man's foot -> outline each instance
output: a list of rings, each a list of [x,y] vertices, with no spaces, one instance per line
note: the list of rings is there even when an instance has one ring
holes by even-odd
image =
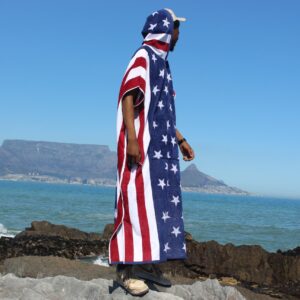
[[[154,283],[165,287],[169,287],[172,285],[170,281],[165,277],[164,277],[162,272],[156,264],[139,264],[134,266],[134,274],[138,277],[142,279],[150,281]]]
[[[148,286],[146,285],[144,281],[138,278],[133,274],[132,269],[132,265],[124,265],[118,264],[116,269],[117,273],[117,282],[129,293],[134,296],[142,296],[148,292],[149,290]]]

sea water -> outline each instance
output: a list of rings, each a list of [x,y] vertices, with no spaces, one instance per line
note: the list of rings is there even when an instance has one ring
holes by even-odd
[[[278,249],[285,250],[300,246],[300,200],[249,196],[213,195],[183,192],[182,197],[184,214],[185,230],[191,233],[194,239],[201,241],[215,240],[222,244],[231,243],[238,245],[245,244],[254,245],[260,245],[267,250],[273,252]],[[88,232],[102,233],[105,225],[113,222],[115,194],[115,188],[83,185],[59,184],[52,184],[36,182],[26,182],[0,181],[0,235],[13,237],[19,232],[30,226],[30,222],[45,220],[55,224],[61,224],[79,229]]]

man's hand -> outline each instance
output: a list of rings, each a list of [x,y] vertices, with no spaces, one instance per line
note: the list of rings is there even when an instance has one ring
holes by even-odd
[[[127,150],[127,165],[130,170],[134,164],[138,164],[140,162],[141,158],[141,154],[139,146],[137,139],[128,139]]]
[[[191,146],[185,141],[179,146],[181,151],[181,152],[183,156],[183,160],[188,161],[193,160],[195,156],[194,153],[194,152]]]

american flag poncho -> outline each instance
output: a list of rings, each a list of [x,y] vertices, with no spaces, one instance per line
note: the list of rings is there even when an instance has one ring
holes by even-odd
[[[182,201],[180,179],[179,152],[176,135],[175,94],[173,88],[171,73],[167,59],[173,30],[173,20],[169,12],[163,9],[155,12],[148,17],[142,32],[145,36],[143,44],[133,56],[128,66],[121,84],[117,113],[117,178],[115,208],[115,226],[109,245],[109,260],[110,264],[124,263],[128,264],[161,262],[171,259],[186,259],[186,251],[182,210]],[[141,154],[141,165],[136,165],[129,170],[126,162],[127,134],[122,112],[122,100],[127,91],[139,89],[139,95],[134,104],[136,108],[134,123]]]

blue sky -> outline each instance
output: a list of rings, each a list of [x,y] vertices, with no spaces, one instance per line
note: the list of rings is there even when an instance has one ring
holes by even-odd
[[[180,39],[174,52],[169,57],[176,93],[177,126],[193,147],[196,154],[195,162],[200,170],[229,184],[258,194],[294,197],[300,197],[300,117],[300,40],[300,2],[296,0],[270,0],[161,1],[96,1],[60,0],[42,1],[0,0],[0,104],[0,144],[5,139],[20,139],[99,144],[107,144],[112,150],[116,150],[115,124],[118,92],[121,79],[132,54],[141,43],[140,33],[147,15],[156,9],[170,7],[180,16],[187,17],[187,22],[181,25]],[[190,164],[182,161],[181,170]]]

